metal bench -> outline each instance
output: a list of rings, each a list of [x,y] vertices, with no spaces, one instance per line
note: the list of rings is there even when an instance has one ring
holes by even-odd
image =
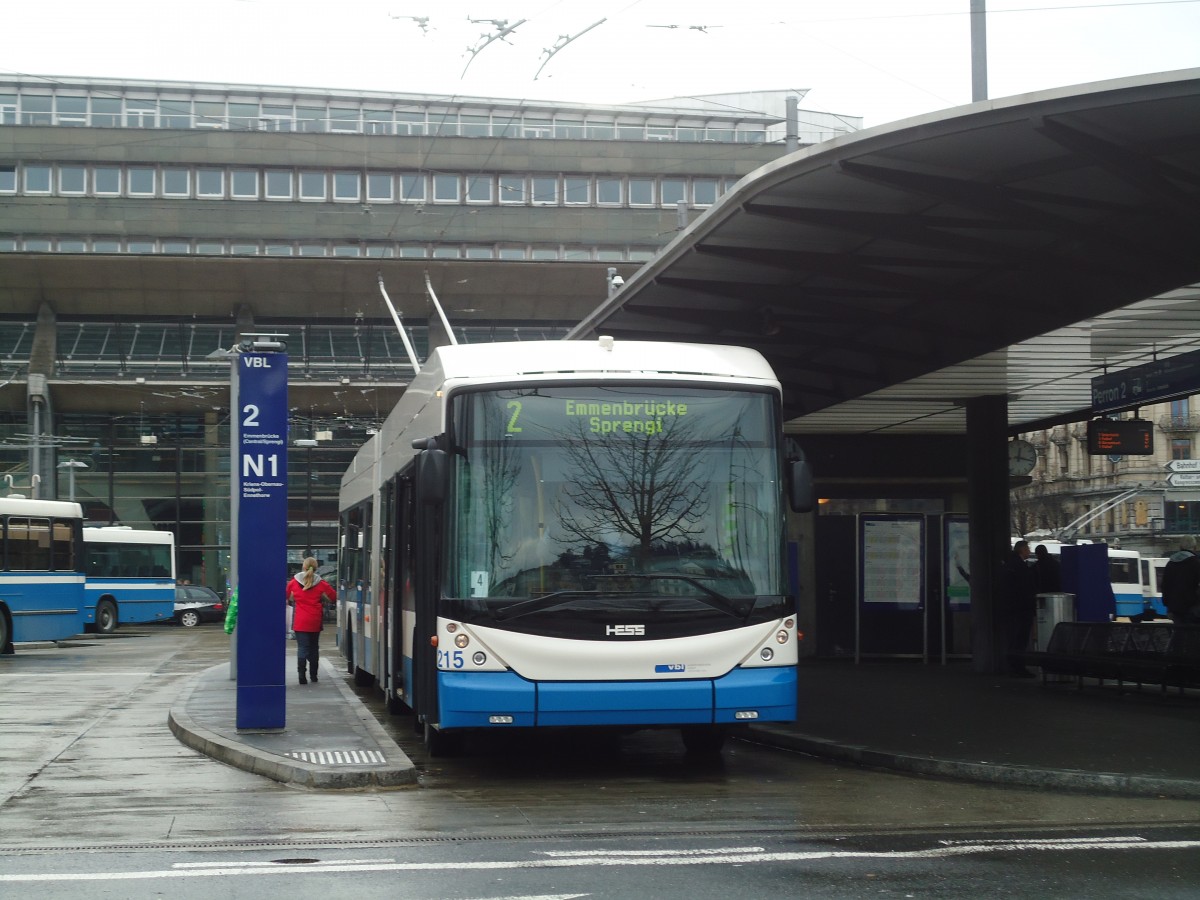
[[[1084,679],[1114,680],[1121,684],[1159,684],[1164,692],[1170,685],[1179,688],[1200,687],[1200,626],[1162,623],[1083,622],[1063,622],[1056,625],[1045,651],[1021,653],[1023,663],[1040,667],[1044,683],[1051,674],[1073,676],[1081,689]]]

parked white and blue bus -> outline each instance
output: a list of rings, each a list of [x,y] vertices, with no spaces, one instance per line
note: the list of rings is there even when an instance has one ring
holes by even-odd
[[[136,530],[126,526],[84,527],[83,536],[86,555],[85,630],[100,633],[112,633],[121,624],[140,624],[172,621],[174,614],[175,592],[175,558],[173,533],[159,530]]]
[[[1161,585],[1163,573],[1169,557],[1143,557],[1140,561],[1143,592],[1147,613],[1159,618],[1168,618],[1168,613],[1163,602]]]
[[[1107,547],[1109,577],[1115,601],[1115,617],[1152,618],[1157,614],[1146,582],[1147,568],[1138,551]],[[1062,542],[1055,540],[1028,540],[1031,550],[1043,544],[1049,553],[1056,556],[1061,555]],[[1158,601],[1158,607],[1161,608],[1161,592]]]
[[[13,653],[15,643],[60,640],[79,634],[84,628],[84,588],[82,527],[83,519],[80,503],[0,496],[0,653]]]
[[[338,641],[359,684],[379,683],[391,709],[411,708],[433,755],[453,752],[466,731],[555,726],[678,727],[690,752],[716,752],[736,723],[795,719],[799,633],[786,563],[785,501],[800,510],[812,506],[808,465],[785,454],[779,383],[760,353],[742,348],[600,339],[592,342],[560,341],[442,347],[434,351],[376,435],[362,447],[341,482]]]

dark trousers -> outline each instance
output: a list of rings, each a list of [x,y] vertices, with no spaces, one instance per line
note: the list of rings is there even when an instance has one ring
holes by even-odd
[[[1009,670],[1020,671],[1025,669],[1025,663],[1018,657],[1029,649],[1030,639],[1036,616],[1036,607],[1025,604],[1010,608],[1008,624],[1007,647],[1009,656],[1008,663]]]
[[[295,632],[297,647],[297,668],[300,673],[304,673],[306,660],[309,673],[312,677],[316,676],[319,659],[319,640],[320,632],[302,632]]]

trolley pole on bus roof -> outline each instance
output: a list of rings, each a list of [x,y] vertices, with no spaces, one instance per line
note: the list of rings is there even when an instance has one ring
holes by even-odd
[[[236,630],[236,726],[239,731],[276,731],[284,729],[286,717],[285,684],[286,627],[283,594],[287,576],[286,551],[287,500],[287,442],[288,422],[286,346],[281,335],[243,335],[231,357],[231,589],[238,591],[238,621]]]

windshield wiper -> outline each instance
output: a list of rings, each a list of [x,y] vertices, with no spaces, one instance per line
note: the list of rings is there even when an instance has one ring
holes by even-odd
[[[592,580],[607,579],[637,579],[651,581],[682,581],[700,592],[701,596],[690,597],[734,618],[746,620],[754,607],[754,599],[744,600],[734,600],[718,592],[689,576],[668,574],[623,574],[619,575],[592,575]],[[550,593],[543,596],[517,602],[493,611],[492,616],[497,620],[507,620],[566,605],[577,599],[604,596],[614,596],[612,591],[586,590],[563,590]]]
[[[693,577],[676,574],[624,574],[622,575],[598,575],[593,578],[615,578],[638,579],[653,581],[666,580],[681,581],[701,592],[702,596],[692,598],[730,616],[744,620],[748,618],[754,606],[754,599],[746,600],[734,600],[705,585]]]
[[[550,593],[543,596],[518,602],[499,609],[492,612],[493,617],[499,620],[506,620],[565,605],[572,601],[580,598],[597,596],[601,592],[594,590],[564,590]]]

